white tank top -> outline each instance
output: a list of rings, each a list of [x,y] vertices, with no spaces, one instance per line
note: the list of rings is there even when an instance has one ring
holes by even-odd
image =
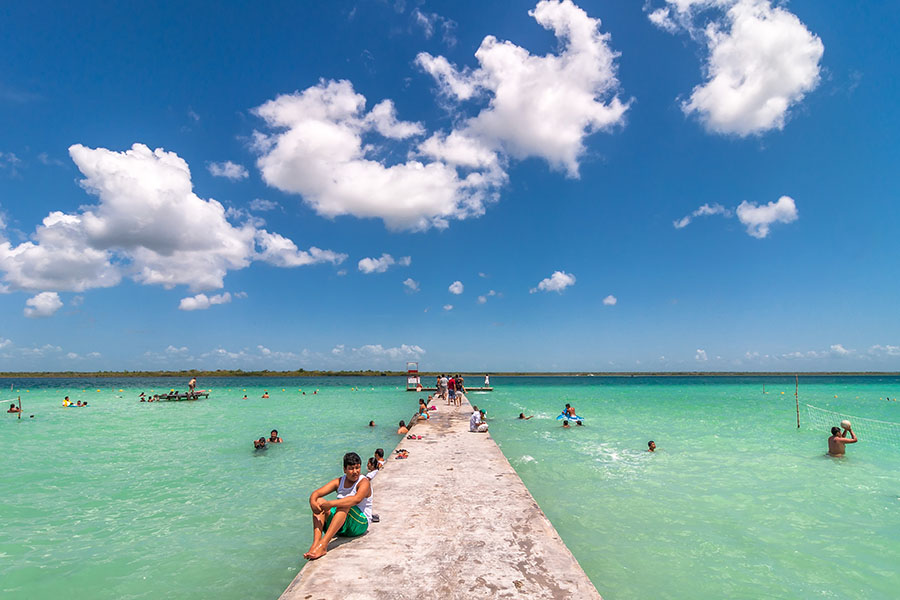
[[[344,487],[346,475],[340,477],[340,479],[337,491],[337,498],[341,499],[345,497],[352,496],[356,494],[358,484],[365,476],[361,476],[351,487]],[[372,493],[370,487],[370,494],[356,505],[365,515],[367,519],[371,522],[372,516]]]

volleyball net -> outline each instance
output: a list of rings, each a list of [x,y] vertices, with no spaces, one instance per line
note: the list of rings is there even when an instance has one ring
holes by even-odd
[[[840,427],[841,420],[850,420],[853,431],[862,442],[872,443],[900,448],[900,424],[896,423],[859,417],[847,414],[823,409],[806,404],[807,412],[807,427],[826,433],[830,433],[831,427]]]

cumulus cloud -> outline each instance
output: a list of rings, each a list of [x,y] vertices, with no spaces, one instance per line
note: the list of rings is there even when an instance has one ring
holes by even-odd
[[[346,259],[348,255],[318,248],[314,246],[307,251],[299,250],[293,241],[276,233],[270,233],[265,230],[258,230],[255,239],[259,247],[255,257],[259,260],[281,267],[294,267],[327,262],[336,265],[341,264]]]
[[[84,206],[75,214],[52,211],[36,229],[31,240],[14,246],[0,235],[0,271],[9,288],[40,291],[82,291],[93,288],[116,286],[126,274],[139,283],[161,285],[167,288],[185,284],[193,291],[222,288],[227,271],[246,268],[255,259],[281,266],[295,266],[320,262],[339,263],[346,256],[313,248],[308,252],[299,252],[293,242],[277,234],[272,234],[252,223],[232,224],[224,207],[214,199],[204,200],[193,192],[189,165],[175,153],[136,144],[123,153],[100,148],[93,149],[77,144],[69,148],[70,156],[85,177],[81,182],[82,188],[99,198],[96,205]]]
[[[411,278],[408,278],[402,282],[407,292],[411,293],[415,293],[420,290],[420,286],[418,282]]]
[[[846,348],[841,344],[833,344],[826,350],[818,350],[798,351],[782,354],[782,358],[791,359],[804,359],[841,358],[856,354],[855,350]]]
[[[444,57],[421,52],[415,61],[438,82],[441,92],[448,98],[461,102],[483,94],[489,105],[445,139],[438,138],[446,147],[443,154],[448,156],[451,147],[468,147],[466,154],[479,157],[471,161],[485,162],[489,151],[503,152],[516,158],[539,157],[573,177],[578,177],[579,161],[584,152],[584,137],[598,131],[607,131],[622,124],[629,104],[619,99],[615,62],[618,54],[609,47],[609,35],[600,32],[600,20],[589,17],[585,11],[568,0],[543,0],[529,13],[538,24],[554,33],[561,45],[560,53],[538,56],[519,46],[492,36],[485,37],[475,55],[480,67],[474,70],[457,68]],[[434,154],[434,149],[423,145],[423,152]]]
[[[208,168],[209,171],[213,176],[226,178],[230,180],[235,181],[248,178],[249,174],[247,170],[244,166],[235,163],[231,161],[227,161],[219,163],[209,163]]]
[[[390,229],[425,230],[432,226],[447,227],[450,219],[462,219],[483,214],[485,202],[493,200],[498,179],[479,171],[460,174],[454,166],[438,161],[425,163],[414,159],[390,165],[384,155],[391,155],[389,143],[419,136],[425,129],[419,124],[397,120],[393,103],[387,100],[375,105],[369,113],[365,112],[366,98],[355,92],[350,81],[324,81],[301,92],[279,96],[254,110],[270,128],[270,133],[256,132],[254,147],[259,154],[257,164],[267,184],[283,191],[297,194],[320,215],[333,218],[344,214],[364,218],[381,218]],[[371,136],[379,133],[385,140],[379,141]]]
[[[744,201],[734,210],[726,208],[717,203],[710,205],[705,203],[688,215],[672,222],[675,229],[682,229],[691,223],[694,218],[703,216],[718,215],[729,218],[736,214],[741,223],[745,225],[748,234],[761,239],[767,237],[771,225],[776,222],[789,223],[797,220],[798,214],[794,200],[787,196],[783,196],[777,201],[762,205]]]
[[[731,216],[731,211],[717,203],[710,205],[705,203],[691,213],[672,223],[676,229],[681,229],[690,224],[693,218],[704,216],[716,215]]]
[[[12,340],[0,337],[0,349],[7,347],[12,345]]]
[[[451,304],[447,304],[442,307],[444,311],[449,311],[453,310],[454,306]]]
[[[464,286],[462,282],[457,280],[450,285],[448,289],[452,294],[457,295],[462,294],[464,290]]]
[[[214,305],[230,303],[232,299],[230,292],[211,296],[201,293],[194,296],[181,299],[179,309],[184,311],[205,310]]]
[[[746,226],[748,234],[759,239],[767,237],[769,233],[769,227],[774,223],[790,223],[798,219],[798,214],[794,200],[787,196],[781,196],[777,202],[770,202],[765,205],[758,205],[745,201],[737,207],[736,211],[739,221]]]
[[[24,316],[31,318],[49,317],[56,313],[63,304],[56,292],[42,292],[26,300],[26,307],[24,310]]]
[[[613,306],[617,304],[617,298],[613,295],[610,294],[602,300],[603,305],[609,306]]]
[[[708,359],[706,351],[702,349],[697,349],[696,352],[695,356],[695,360],[699,361],[700,362],[706,362]]]
[[[416,59],[420,67],[434,77],[447,100],[458,101],[480,98],[487,105],[471,119],[461,110],[453,118],[460,126],[450,131],[429,132],[419,123],[398,120],[392,100],[383,100],[367,111],[365,97],[355,91],[351,82],[323,80],[305,90],[278,96],[253,110],[265,122],[266,130],[254,132],[254,150],[258,153],[257,165],[266,183],[285,192],[298,194],[317,214],[330,218],[346,215],[381,219],[389,229],[421,231],[432,227],[447,228],[451,221],[481,216],[507,180],[506,166],[510,158],[539,157],[576,178],[586,136],[622,125],[628,104],[619,99],[615,64],[616,54],[609,46],[609,36],[600,32],[600,23],[568,0],[543,0],[529,14],[558,38],[563,48],[556,54],[538,56],[512,43],[486,37],[475,55],[480,67],[459,69],[443,57],[422,53]],[[434,32],[435,17],[417,10],[416,18],[426,31]],[[406,161],[396,159],[406,147]]]
[[[835,355],[841,357],[846,356],[852,353],[852,351],[847,349],[840,344],[834,344],[830,346],[831,353]]]
[[[791,107],[801,102],[805,95],[816,88],[820,79],[820,61],[825,49],[822,41],[807,29],[797,16],[780,6],[774,6],[770,0],[666,0],[667,6],[650,11],[649,20],[668,32],[686,31],[705,44],[708,52],[704,66],[705,83],[695,86],[689,98],[681,103],[685,114],[696,114],[709,131],[742,136],[759,135],[773,129],[783,129]]]
[[[540,281],[537,287],[530,289],[530,293],[535,293],[538,291],[552,291],[561,292],[566,288],[575,284],[576,280],[575,276],[562,271],[555,271],[551,276]]]
[[[389,253],[383,253],[380,258],[373,258],[369,257],[361,259],[358,263],[358,270],[366,274],[377,273],[382,273],[395,264],[401,266],[409,266],[411,263],[411,257],[407,256],[396,260]]]

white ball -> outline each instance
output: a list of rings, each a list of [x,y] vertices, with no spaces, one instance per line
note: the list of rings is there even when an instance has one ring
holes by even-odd
[[[841,421],[841,427],[845,429],[849,429],[851,426],[851,422],[848,420],[845,420]]]

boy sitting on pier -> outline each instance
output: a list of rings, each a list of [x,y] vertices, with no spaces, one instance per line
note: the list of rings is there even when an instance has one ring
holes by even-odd
[[[309,500],[313,515],[314,536],[312,544],[308,552],[303,555],[305,559],[314,560],[326,554],[328,544],[335,535],[346,537],[356,537],[365,533],[372,518],[372,493],[370,480],[366,477],[361,477],[361,460],[358,454],[351,452],[344,454],[343,463],[344,475],[329,482],[312,493]],[[337,500],[325,500],[324,496],[337,491]]]

